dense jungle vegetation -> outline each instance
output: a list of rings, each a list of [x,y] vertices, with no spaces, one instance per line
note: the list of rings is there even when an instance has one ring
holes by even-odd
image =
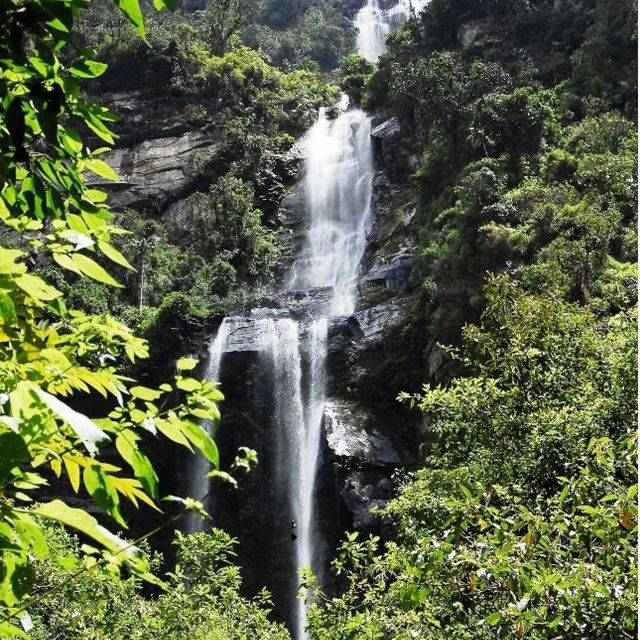
[[[388,51],[375,66],[354,55],[353,15],[361,3],[350,0],[222,0],[145,3],[95,0],[7,0],[0,7],[0,513],[0,638],[184,639],[287,638],[289,632],[271,619],[269,593],[246,597],[234,558],[235,541],[222,531],[176,536],[172,566],[153,550],[153,532],[127,542],[125,502],[167,512],[160,520],[170,529],[186,511],[203,511],[199,501],[170,495],[143,449],[152,438],[203,451],[220,480],[231,483],[254,463],[254,452],[242,449],[230,469],[220,469],[217,448],[200,421],[219,421],[217,385],[192,377],[197,361],[182,355],[216,317],[249,304],[277,276],[280,259],[278,206],[297,175],[291,147],[312,121],[318,106],[334,102],[339,85],[366,109],[398,119],[402,137],[394,144],[396,180],[403,184],[397,212],[415,211],[415,239],[419,247],[418,311],[430,334],[450,348],[462,374],[443,387],[426,383],[422,392],[403,394],[398,400],[423,413],[428,432],[417,467],[397,474],[398,494],[378,514],[393,525],[389,540],[348,533],[333,563],[341,589],[324,594],[309,571],[301,576],[310,593],[309,635],[314,639],[616,639],[637,637],[637,7],[631,0],[436,0],[389,38]],[[223,147],[209,171],[215,178],[209,190],[192,194],[192,225],[183,237],[172,237],[157,211],[109,212],[107,189],[89,184],[89,172],[108,181],[117,178],[99,155],[120,136],[135,139],[99,101],[116,91],[156,91],[165,88],[157,109],[176,109],[191,126],[206,123],[220,132]],[[149,351],[155,359],[177,361],[176,376],[139,385],[131,377],[144,371]],[[92,503],[91,514],[67,497],[75,491]],[[71,490],[52,496],[55,479],[63,479]],[[105,397],[86,410],[88,392]],[[167,326],[178,327],[171,340],[165,339]]]

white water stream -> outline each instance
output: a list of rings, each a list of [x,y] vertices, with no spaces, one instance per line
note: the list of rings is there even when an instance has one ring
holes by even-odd
[[[328,308],[303,324],[291,318],[268,317],[255,320],[256,349],[262,354],[263,376],[267,376],[272,393],[275,490],[285,496],[292,518],[295,567],[322,565],[324,558],[317,558],[322,532],[315,521],[314,497],[321,443],[322,420],[327,390],[326,372],[328,316],[352,314],[355,308],[357,280],[370,222],[374,170],[371,137],[371,117],[361,110],[349,110],[346,95],[339,106],[337,117],[332,118],[327,110],[321,108],[317,121],[301,141],[304,160],[304,189],[308,223],[301,251],[289,270],[284,289],[306,291],[329,286],[332,291]],[[358,32],[358,52],[374,62],[384,51],[386,36],[409,17],[411,10],[419,11],[428,0],[401,0],[389,9],[382,9],[379,0],[367,0],[367,4],[358,12],[355,22]],[[219,380],[222,356],[233,331],[232,318],[223,322],[210,348],[208,378]],[[297,598],[297,576],[291,576],[290,609],[295,615],[293,634],[295,640],[305,640],[306,606]],[[198,497],[207,492],[201,488],[208,467],[201,459],[192,470],[191,495]],[[199,527],[190,523],[191,530]]]
[[[357,44],[359,54],[375,63],[384,52],[386,37],[394,30],[406,22],[414,11],[417,15],[426,5],[429,0],[400,0],[394,5],[387,9],[382,8],[385,4],[379,0],[367,0],[367,4],[358,13],[355,20],[355,25],[358,33]]]
[[[366,245],[366,232],[370,221],[372,184],[374,170],[370,134],[370,118],[361,110],[347,110],[348,101],[343,99],[338,117],[331,120],[325,110],[321,109],[318,119],[302,141],[305,164],[304,187],[309,221],[303,248],[290,269],[289,289],[306,290],[322,287],[332,287],[332,296],[326,315],[350,314],[354,311],[357,278],[360,264]],[[291,444],[304,443],[297,457],[301,466],[299,477],[290,486],[295,497],[298,540],[296,558],[298,567],[313,566],[317,531],[314,525],[314,494],[320,449],[323,413],[326,396],[327,317],[320,317],[313,322],[310,329],[308,356],[311,381],[304,422],[299,425],[303,433],[291,439]],[[298,599],[296,640],[305,638],[305,603]]]
[[[209,346],[206,379],[213,381],[219,381],[220,377],[222,358],[229,333],[229,320],[224,318],[214,339]],[[189,496],[198,499],[205,499],[205,510],[209,484],[206,480],[206,476],[210,469],[210,464],[204,456],[198,455],[190,469],[189,480]],[[199,531],[205,529],[206,523],[196,512],[192,512],[187,516],[186,529],[190,532]],[[207,421],[203,425],[211,435],[215,435],[211,423]]]

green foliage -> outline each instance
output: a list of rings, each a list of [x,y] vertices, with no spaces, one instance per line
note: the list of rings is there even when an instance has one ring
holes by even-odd
[[[32,639],[37,640],[51,640],[55,638],[107,640],[179,640],[187,637],[202,640],[240,640],[248,638],[283,640],[290,637],[284,629],[268,620],[270,604],[268,596],[264,591],[251,600],[240,596],[241,581],[239,569],[233,564],[235,541],[219,530],[183,536],[178,533],[174,542],[177,551],[176,568],[164,577],[165,591],[158,596],[145,596],[141,590],[141,582],[134,576],[123,578],[95,565],[91,571],[76,572],[85,561],[79,542],[58,528],[46,528],[46,535],[53,557],[38,561],[35,566],[36,582],[39,586],[58,585],[55,593],[32,608]],[[149,562],[158,571],[161,558],[153,557]]]
[[[433,0],[418,21],[413,20],[389,40],[389,49],[368,85],[373,105],[399,116],[403,132],[401,141],[419,161],[408,166],[407,182],[416,193],[424,283],[429,283],[428,322],[438,338],[457,341],[460,327],[468,318],[477,319],[483,306],[482,287],[485,273],[514,267],[533,292],[553,290],[567,299],[582,301],[598,313],[616,313],[623,299],[633,304],[636,296],[623,294],[608,300],[604,280],[610,278],[612,261],[624,264],[629,276],[637,255],[625,238],[635,237],[637,198],[635,100],[631,95],[635,66],[635,32],[619,24],[636,10],[627,1],[617,4],[588,0],[589,13],[568,4],[531,3]],[[462,25],[474,25],[469,42],[461,46]],[[616,61],[603,53],[608,46]],[[606,84],[609,77],[616,89]]]
[[[397,535],[379,553],[380,540],[359,541],[354,533],[344,543],[333,566],[347,585],[339,597],[329,598],[316,591],[310,615],[311,638],[496,638],[633,638],[637,630],[637,487],[636,322],[634,316],[621,315],[599,325],[588,311],[552,298],[523,294],[512,281],[502,276],[489,282],[483,324],[466,328],[464,358],[471,376],[454,380],[448,389],[428,389],[419,397],[405,397],[425,412],[434,443],[423,469],[404,477],[399,494],[382,512],[395,521]]]
[[[343,58],[340,69],[340,81],[342,89],[347,93],[355,105],[361,105],[365,98],[367,85],[371,78],[375,70],[375,66],[363,57],[356,54],[349,54]]]
[[[465,365],[476,375],[455,380],[448,389],[428,390],[419,402],[420,409],[434,419],[433,431],[437,436],[436,455],[444,467],[454,467],[470,460],[485,472],[492,481],[510,486],[517,482],[527,491],[539,493],[554,485],[557,475],[574,475],[588,444],[593,438],[605,437],[615,440],[625,434],[634,416],[634,328],[632,315],[621,315],[610,320],[607,327],[599,327],[590,311],[554,299],[525,295],[505,275],[490,280],[486,288],[487,303],[481,327],[469,326],[464,330]]]
[[[325,70],[331,70],[338,66],[342,57],[353,49],[355,38],[355,30],[350,20],[359,6],[354,0],[333,0],[329,2],[318,0],[303,0],[294,2],[277,0],[257,0],[256,20],[244,30],[244,37],[249,45],[263,52],[274,65],[286,68],[303,68],[313,61]]]
[[[61,3],[35,0],[26,7],[14,2],[6,9],[0,33],[0,219],[14,248],[0,248],[0,436],[3,452],[0,468],[1,518],[0,635],[26,637],[16,624],[19,618],[26,629],[25,616],[33,601],[34,560],[45,561],[52,554],[43,535],[41,520],[53,520],[78,530],[100,548],[86,547],[88,566],[99,563],[113,573],[124,567],[135,576],[161,585],[136,545],[114,535],[89,514],[54,498],[32,507],[37,491],[49,483],[50,475],[65,476],[74,492],[84,491],[106,516],[125,529],[121,500],[127,500],[137,507],[141,502],[159,511],[161,495],[158,478],[140,443],[151,437],[166,437],[190,450],[200,449],[216,470],[219,465],[216,445],[200,420],[219,421],[217,402],[223,398],[215,383],[196,380],[184,374],[192,366],[179,362],[174,384],[163,384],[157,389],[140,386],[124,374],[124,367],[147,356],[148,345],[108,314],[92,315],[68,308],[62,292],[38,274],[38,266],[52,265],[98,286],[121,287],[102,263],[129,270],[133,268],[112,241],[124,231],[115,226],[103,191],[87,187],[86,176],[89,171],[109,180],[117,176],[98,156],[105,148],[91,151],[78,132],[86,129],[109,145],[115,140],[109,126],[115,116],[95,102],[82,98],[76,78],[93,79],[105,71],[105,65],[91,60],[89,50],[78,51],[68,64],[60,57],[81,2]],[[104,396],[105,414],[89,417],[75,409],[83,393]],[[117,4],[145,37],[137,2],[127,0]],[[203,510],[201,504],[192,499],[179,499],[187,509]],[[98,456],[113,443],[108,462]],[[176,390],[183,402],[175,404]]]

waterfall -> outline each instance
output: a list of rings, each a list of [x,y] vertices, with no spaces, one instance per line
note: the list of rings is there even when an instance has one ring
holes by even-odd
[[[288,287],[293,290],[307,290],[322,287],[332,287],[331,301],[326,313],[332,315],[352,314],[355,307],[357,276],[366,244],[366,233],[370,219],[373,173],[373,160],[370,136],[371,124],[369,116],[360,110],[348,110],[348,100],[344,97],[340,106],[341,114],[332,120],[322,108],[317,121],[300,144],[305,158],[304,191],[309,221],[302,250],[290,269]],[[297,497],[295,516],[298,531],[297,564],[298,568],[321,564],[323,560],[313,553],[318,546],[317,531],[314,520],[314,493],[320,448],[323,414],[326,398],[327,316],[312,321],[307,340],[310,383],[304,422],[300,426],[303,430],[301,437],[291,438],[289,444],[301,447],[298,452],[300,476],[292,478],[290,489]],[[306,638],[305,625],[306,612],[304,603],[299,600],[295,638],[299,640]]]
[[[324,409],[327,399],[327,361],[329,316],[352,314],[355,310],[358,276],[371,216],[374,168],[371,138],[371,117],[361,110],[349,109],[348,98],[344,95],[336,112],[321,109],[316,122],[302,139],[300,146],[304,160],[303,188],[308,222],[301,249],[289,269],[280,293],[303,291],[313,300],[313,289],[330,288],[329,303],[322,312],[311,306],[296,321],[286,309],[265,308],[252,311],[249,317],[224,319],[210,348],[208,379],[219,380],[222,356],[226,352],[256,352],[259,356],[252,375],[261,379],[263,399],[270,408],[264,426],[268,431],[268,465],[260,479],[260,495],[272,501],[265,508],[276,508],[273,541],[263,542],[276,545],[286,580],[280,594],[280,605],[288,611],[294,640],[306,640],[306,604],[297,598],[298,580],[292,570],[310,566],[318,573],[327,563],[322,556],[323,530],[316,521],[315,496]],[[375,61],[383,53],[386,36],[409,17],[411,9],[420,10],[428,0],[401,0],[391,8],[383,9],[379,0],[369,0],[356,17],[359,54]],[[208,469],[205,460],[199,460],[192,470],[191,496],[203,495],[202,480]]]
[[[309,289],[317,287],[333,287],[333,296],[331,312],[335,314],[352,314],[355,301],[355,288],[360,261],[366,245],[366,227],[370,218],[373,166],[370,138],[370,118],[361,110],[347,111],[348,101],[343,99],[341,106],[342,113],[333,121],[322,108],[317,121],[300,144],[306,159],[304,187],[310,222],[301,254],[291,267],[289,289]]]
[[[229,334],[230,319],[225,318],[218,329],[216,336],[209,346],[206,375],[206,379],[212,381],[219,381],[220,375],[222,358]],[[189,482],[189,495],[197,499],[204,498],[207,493],[208,483],[203,481],[210,469],[210,465],[207,459],[201,454],[197,454],[194,464],[190,467]],[[193,532],[201,530],[207,525],[198,514],[191,512],[186,519],[186,531]],[[213,425],[207,420],[203,425],[212,436],[213,434]]]
[[[426,5],[429,0],[400,0],[394,5],[387,9],[383,9],[379,0],[367,0],[367,4],[357,13],[355,24],[358,34],[357,42],[359,54],[372,61],[377,61],[384,51],[386,37],[395,29],[404,24],[414,10],[417,15]]]

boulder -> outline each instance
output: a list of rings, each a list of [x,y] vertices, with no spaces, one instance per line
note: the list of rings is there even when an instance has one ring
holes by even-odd
[[[401,459],[390,437],[383,432],[374,416],[356,403],[342,400],[335,400],[326,403],[323,416],[323,424],[326,441],[328,447],[336,457],[351,459],[359,463],[374,466],[400,465]]]
[[[415,263],[414,247],[406,246],[391,256],[382,257],[374,263],[367,273],[360,281],[360,291],[363,296],[368,299],[384,290],[390,293],[402,288],[411,282]]]
[[[384,507],[393,495],[393,484],[389,478],[372,476],[365,472],[356,471],[347,476],[341,494],[347,509],[351,515],[353,528],[357,530],[370,530],[374,529],[379,530],[390,523],[379,520],[381,519],[371,512],[376,507]]]

